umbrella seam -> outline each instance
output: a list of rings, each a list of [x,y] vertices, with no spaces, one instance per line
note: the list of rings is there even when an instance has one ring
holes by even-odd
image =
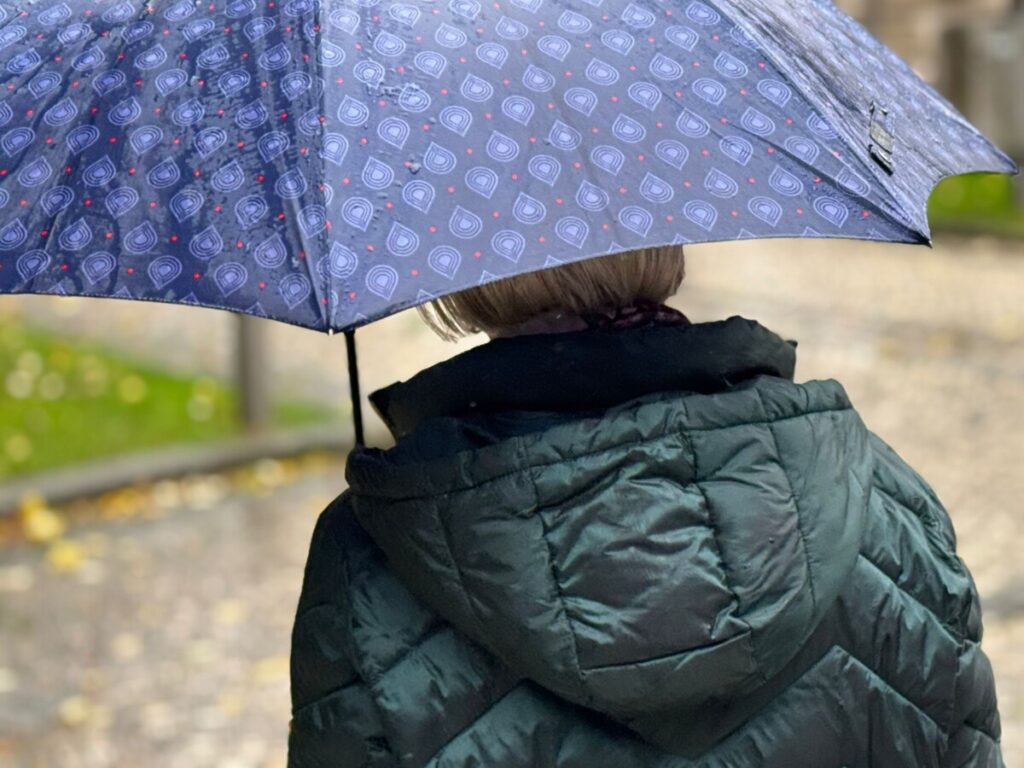
[[[330,219],[328,215],[325,190],[326,186],[324,169],[325,163],[320,151],[324,129],[324,121],[317,120],[319,127],[312,137],[314,163],[318,169],[315,194],[325,211],[325,227],[317,233],[318,247],[317,253],[320,258],[326,258],[328,251],[328,241],[330,229]],[[315,50],[312,54],[316,63],[317,77],[323,85],[317,98],[318,116],[326,116],[326,106],[327,80],[324,74],[325,66],[322,58],[319,54],[321,39],[324,35],[321,20],[321,2],[313,2],[313,30],[315,37]],[[323,272],[323,297],[318,302],[325,329],[332,332],[337,308],[332,297],[332,273],[326,268]],[[312,279],[313,268],[307,264]]]

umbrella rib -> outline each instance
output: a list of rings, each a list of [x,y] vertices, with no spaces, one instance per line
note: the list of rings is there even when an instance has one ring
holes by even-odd
[[[328,251],[328,240],[330,221],[327,211],[325,190],[326,180],[324,171],[325,161],[320,151],[325,121],[319,121],[320,129],[312,136],[312,142],[315,146],[313,152],[318,168],[316,189],[325,212],[325,228],[316,234],[321,246],[318,250],[318,258],[325,258]],[[321,3],[313,2],[313,30],[315,38],[315,49],[311,54],[311,59],[316,63],[316,75],[324,87],[320,89],[317,98],[318,116],[326,116],[325,104],[327,89],[323,60],[319,53],[321,47],[320,43],[323,32],[321,17]],[[324,281],[324,299],[319,302],[323,316],[325,328],[333,330],[337,308],[334,304],[332,288],[332,274],[328,268],[323,271]]]
[[[321,128],[311,138],[311,151],[305,154],[306,162],[318,166],[313,177],[313,197],[316,204],[322,206],[325,216],[325,226],[312,237],[314,248],[306,248],[305,268],[312,287],[323,330],[329,332],[336,330],[333,321],[336,309],[332,300],[330,269],[320,269],[318,265],[327,252],[330,221],[324,191],[325,179],[320,145],[324,123],[320,121]],[[313,77],[323,83],[324,87],[320,89],[313,106],[321,116],[325,114],[325,101],[327,90],[321,58],[318,54],[322,32],[320,13],[320,3],[313,3],[312,29],[314,37],[312,47],[306,34],[299,37],[304,41],[303,52],[313,64]],[[305,241],[305,234],[299,226],[300,235]]]

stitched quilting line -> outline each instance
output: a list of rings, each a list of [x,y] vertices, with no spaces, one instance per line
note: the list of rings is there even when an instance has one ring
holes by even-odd
[[[766,420],[765,425],[772,440],[775,451],[776,461],[786,480],[792,500],[798,529],[804,552],[809,590],[811,595],[812,605],[812,611],[816,612],[818,604],[811,567],[809,550],[798,498],[791,479],[783,461],[781,451],[773,425],[773,420]],[[760,391],[755,389],[758,398],[766,415],[768,411]]]
[[[967,638],[960,635],[949,623],[946,619],[935,610],[927,605],[896,581],[885,569],[862,552],[858,554],[858,559],[863,560],[867,563],[897,589],[897,591],[930,615],[939,623],[941,627],[958,646]]]
[[[450,625],[440,622],[430,624],[427,630],[410,643],[409,646],[388,662],[383,668],[372,675],[365,676],[371,686],[376,686],[392,671],[415,652],[422,649],[424,645],[436,636],[441,634],[444,630],[454,631]]]
[[[674,659],[683,658],[692,654],[709,651],[738,642],[746,638],[752,642],[752,631],[746,630],[722,640],[688,648],[681,651],[625,662],[581,668],[582,673],[596,673],[655,664]],[[767,682],[767,678],[758,673],[759,682]]]
[[[825,661],[831,652],[840,654],[848,659],[858,667],[888,694],[901,701],[918,713],[948,739],[949,733],[925,711],[897,689],[885,678],[845,647],[837,643],[826,650],[822,657],[804,672],[785,689],[787,690],[806,682]],[[461,736],[475,727],[479,727],[480,721],[491,713],[507,698],[529,683],[521,682],[513,687],[481,713],[474,722],[467,725],[447,741],[435,754],[427,764],[426,768],[435,768],[444,757],[445,751]],[[733,738],[747,738],[741,735],[729,737],[704,757],[708,759],[714,759],[721,749],[729,744]],[[981,729],[971,728],[979,731],[998,743],[996,739]],[[756,723],[756,717],[747,724]],[[973,727],[965,723],[962,727]],[[785,691],[778,695],[784,695]]]
[[[897,506],[907,512],[915,519],[922,523],[925,528],[936,528],[943,527],[932,511],[927,509],[917,510],[914,507],[900,499],[896,492],[885,488],[882,484],[874,483],[873,489]]]
[[[942,734],[948,737],[948,731],[926,711],[901,691],[888,679],[884,677],[866,661],[857,656],[853,651],[840,643],[836,643],[833,647],[846,655],[849,659],[860,667],[893,695],[904,702],[932,724]]]
[[[976,714],[976,712],[966,716],[960,727],[969,729],[980,733],[998,744],[999,738],[974,720],[973,714]],[[966,646],[972,646],[976,653],[985,656],[984,652],[979,643],[968,640]],[[967,656],[970,650],[966,648],[963,652],[958,654],[958,677],[960,672],[962,662]],[[956,701],[954,696],[954,713],[956,710]],[[989,668],[991,669],[990,663]]]
[[[689,426],[679,429],[666,430],[647,437],[604,446],[587,452],[551,461],[525,465],[477,482],[445,490],[411,496],[394,496],[381,493],[371,493],[353,490],[352,495],[395,502],[417,501],[468,492],[516,475],[522,475],[532,471],[570,463],[603,453],[652,443],[675,436],[680,431],[691,433],[707,433],[743,427],[755,427],[781,423],[827,413],[842,413],[852,411],[852,406],[847,405],[839,408],[826,408],[808,411],[775,419],[741,422],[710,427],[693,427]],[[516,442],[523,448],[523,438],[516,438]]]
[[[362,667],[363,655],[353,642],[345,645],[344,651],[357,676],[353,685],[361,685],[365,688],[379,724],[380,733],[375,735],[384,739],[390,749],[394,734],[384,715],[384,710]],[[349,638],[354,638],[353,627],[354,614],[350,600],[353,578],[352,567],[345,544],[339,541],[339,532],[336,526],[332,526],[327,534],[338,552],[343,552],[341,593],[345,604],[336,604],[337,609],[344,609],[347,625],[345,631]],[[342,523],[360,527],[353,508],[351,498],[347,493],[343,493],[332,502],[329,509],[333,509],[337,505],[342,508],[333,514],[341,515],[348,514],[348,519],[342,518]],[[367,573],[367,568],[357,570],[356,576],[362,576]],[[323,700],[319,700],[306,706],[312,706]],[[380,567],[379,560],[376,567]]]
[[[893,693],[905,701],[936,725],[943,733],[947,733],[947,729],[943,728],[931,715],[922,709],[885,678],[849,650],[837,643],[834,647],[856,661]],[[325,704],[348,688],[365,684],[361,681],[356,680],[295,711],[296,716],[312,707]],[[435,753],[435,759],[443,755],[444,750],[465,731],[473,727],[474,723],[470,723],[456,734]],[[494,708],[499,702],[519,687],[518,685],[513,687],[500,698],[493,703],[477,717],[477,721],[487,712]],[[994,741],[995,737],[982,729],[965,723],[963,727],[971,727]],[[447,625],[439,625],[435,631],[447,628]],[[881,570],[881,575],[889,581],[888,576]],[[862,556],[869,564],[874,565],[868,558]],[[893,585],[902,592],[897,584]],[[958,654],[958,659],[962,658],[962,654]],[[907,595],[913,601],[913,596]],[[920,606],[928,611],[926,606]],[[417,648],[422,643],[417,643]],[[804,679],[806,674],[799,679]]]
[[[348,682],[328,692],[292,711],[292,719],[300,718],[305,712],[319,706],[329,704],[332,700],[337,698],[350,689],[355,688],[362,687],[369,693],[370,689],[366,682],[358,677],[356,677]]]
[[[875,484],[875,488],[881,493],[905,509],[926,525],[933,526],[937,525],[939,521],[936,518],[933,512],[929,509],[927,504],[923,505],[920,510],[916,509],[910,504],[900,499],[896,490],[891,490],[887,488],[882,484]]]
[[[910,475],[920,486],[919,491],[925,497],[926,501],[933,502],[941,507],[942,505],[934,489],[915,469],[905,462],[893,448],[875,433],[869,431],[869,439],[879,448],[876,452],[892,470],[893,474],[897,476],[904,472]]]
[[[958,637],[957,633],[937,614],[904,589],[897,583],[883,570],[869,558],[861,554],[858,559],[864,561],[886,583],[893,587],[898,597],[914,605],[936,620],[940,628],[956,646],[957,667],[958,671],[964,657],[968,651],[963,638]],[[955,684],[950,693],[949,703],[951,716],[955,709]],[[943,727],[944,733],[948,730]]]
[[[811,684],[814,676],[824,674],[821,669],[834,655],[849,660],[879,685],[884,695],[888,694],[907,705],[929,722],[944,736],[948,737],[946,731],[925,712],[893,686],[873,669],[844,646],[838,643],[833,643],[823,650],[823,654],[777,694],[774,701],[777,702],[793,690]],[[756,728],[759,721],[774,716],[778,711],[774,705],[765,708],[745,723],[744,727],[732,733],[702,758],[708,760],[719,760],[730,757],[728,753],[737,749],[737,745],[749,740],[749,733],[752,728]],[[804,735],[796,730],[794,738],[805,739]],[[725,764],[714,762],[716,766]],[[870,734],[867,743],[871,743]],[[692,765],[686,761],[686,767]],[[873,718],[868,717],[869,724]],[[729,762],[730,766],[737,763]]]
[[[711,480],[713,476],[701,477],[697,450],[691,436],[685,431],[679,434],[685,441],[693,459],[694,475],[694,485],[700,494],[706,511],[707,527],[710,532],[718,562],[723,575],[723,581],[738,611],[741,609],[741,602],[731,583],[729,569],[726,564],[723,551],[719,539],[719,531],[712,510],[712,506],[700,482]],[[734,614],[735,618],[746,626],[752,645],[757,677],[762,684],[768,682],[764,671],[756,658],[756,642],[754,630],[750,624],[743,616]]]
[[[552,597],[556,598],[565,619],[562,623],[561,632],[563,636],[567,635],[571,645],[572,654],[571,661],[575,668],[578,683],[577,687],[578,695],[584,700],[589,702],[591,698],[584,684],[584,677],[580,662],[578,642],[575,633],[572,628],[568,610],[558,577],[555,562],[554,550],[549,539],[549,531],[543,514],[539,514],[538,518],[542,529],[542,537],[546,549],[553,593]],[[540,498],[535,476],[532,468],[527,468],[526,475],[530,480],[534,498],[531,509],[540,509]],[[524,446],[520,443],[519,448],[525,452]]]
[[[341,612],[343,607],[340,603],[323,601],[307,606],[297,615],[292,624],[297,626],[304,621],[309,614],[326,609],[332,609],[337,612]]]
[[[950,737],[954,736],[961,731],[968,731],[980,734],[984,738],[996,745],[1000,745],[1000,739],[995,736],[985,729],[972,724],[968,722],[964,722],[956,731],[951,732]]]
[[[951,550],[946,550],[946,525],[930,510],[925,509],[920,513],[908,504],[903,502],[895,493],[875,483],[872,488],[897,507],[905,511],[922,524],[925,537],[932,546],[933,551],[959,576],[967,577],[967,570],[965,564],[956,552],[955,541]],[[936,532],[940,538],[939,542],[935,540]],[[955,532],[950,528],[948,532],[953,533],[955,538]]]
[[[476,626],[478,632],[485,637],[484,625],[476,611],[465,587],[462,574],[453,552],[451,539],[447,524],[442,518],[442,511],[439,507],[433,516],[439,528],[444,544],[447,563],[455,577],[457,587],[468,615]]]
[[[469,723],[457,732],[435,751],[434,755],[423,768],[436,768],[438,761],[444,757],[444,752],[458,739],[465,733],[478,726],[479,722],[490,713],[506,699],[525,685],[522,681],[512,686],[501,696],[490,704],[486,709],[481,712]]]
[[[872,490],[877,491],[884,500],[888,500],[897,510],[902,510],[914,520],[918,520],[924,527],[923,534],[929,546],[930,551],[957,576],[966,580],[968,584],[968,593],[970,597],[974,591],[970,584],[972,583],[965,565],[955,551],[947,551],[944,538],[940,533],[940,540],[936,541],[935,531],[929,528],[926,521],[911,508],[889,492],[877,485],[873,485]],[[922,598],[917,598],[899,583],[896,577],[891,574],[882,565],[862,554],[866,559],[923,607],[938,618],[945,627],[949,627],[956,638],[962,641],[968,635],[952,629],[952,623],[939,613],[941,606],[933,608],[925,603]],[[886,508],[888,514],[895,515],[890,508]]]

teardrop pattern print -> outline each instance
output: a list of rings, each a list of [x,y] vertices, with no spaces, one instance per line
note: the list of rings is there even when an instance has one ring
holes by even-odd
[[[0,32],[0,60],[7,88],[0,103],[0,291],[80,292],[195,303],[252,312],[318,329],[353,327],[432,297],[531,269],[641,246],[781,235],[913,240],[906,198],[892,192],[863,152],[851,151],[846,133],[751,34],[750,13],[734,0],[509,0],[493,7],[474,0],[422,4],[404,0],[361,0],[330,6],[311,0],[236,0],[198,4],[185,0],[123,0],[98,7],[42,0],[5,19]],[[992,161],[992,150],[955,120],[942,118],[923,141],[902,134],[903,146],[945,147],[950,168]],[[793,3],[845,33],[830,41],[846,63],[858,33],[823,3]],[[893,90],[893,68],[864,48],[864,80],[880,95]],[[925,104],[933,97],[915,79],[899,86]]]

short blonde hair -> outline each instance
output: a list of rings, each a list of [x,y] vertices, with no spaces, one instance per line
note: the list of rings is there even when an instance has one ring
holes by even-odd
[[[642,249],[587,259],[491,282],[442,297],[417,308],[425,322],[441,337],[448,340],[479,332],[495,335],[551,310],[564,310],[579,315],[627,306],[639,299],[662,303],[677,292],[685,276],[685,262],[682,245],[669,245]]]

